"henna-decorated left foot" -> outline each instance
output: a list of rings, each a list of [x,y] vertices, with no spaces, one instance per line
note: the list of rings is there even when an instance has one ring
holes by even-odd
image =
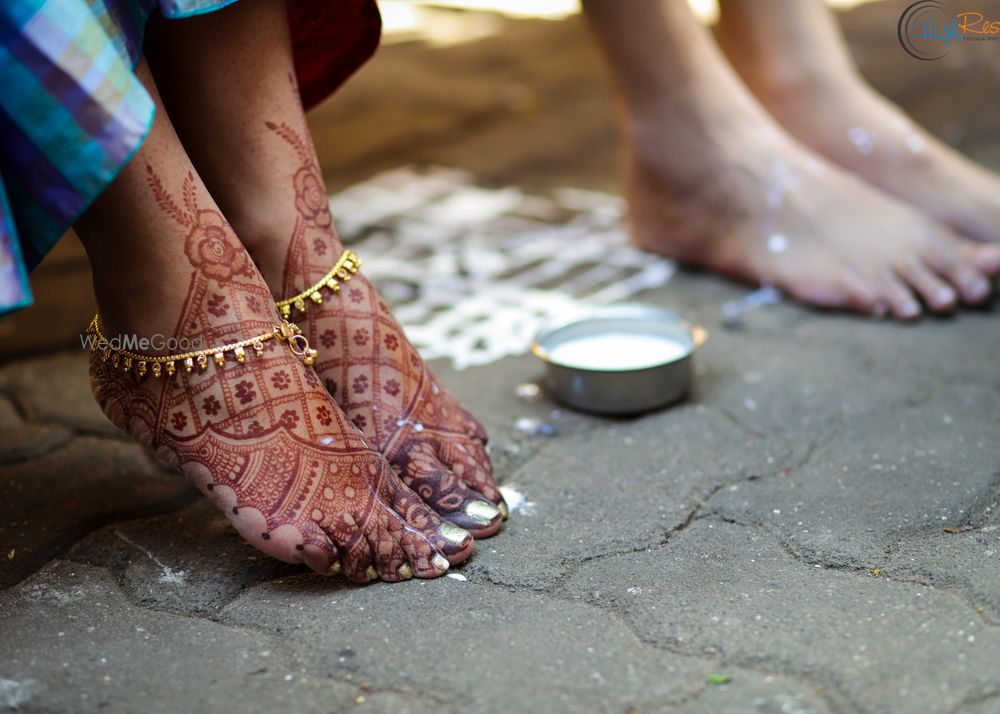
[[[402,480],[442,517],[471,532],[478,539],[498,532],[508,511],[494,479],[486,449],[487,435],[482,426],[432,374],[370,282],[360,272],[341,284],[339,292],[321,288],[322,303],[306,299],[304,313],[293,306],[290,313],[319,353],[314,367],[327,389],[357,427],[399,472]],[[268,125],[271,130],[294,149],[303,163],[294,178],[297,216],[283,267],[283,283],[277,293],[283,299],[303,292],[323,279],[344,251],[333,227],[323,183],[307,142],[287,125]],[[264,269],[265,275],[278,273]]]

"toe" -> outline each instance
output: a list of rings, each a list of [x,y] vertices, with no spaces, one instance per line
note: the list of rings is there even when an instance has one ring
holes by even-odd
[[[494,534],[502,522],[502,517],[495,505],[483,494],[467,485],[462,478],[443,463],[424,444],[411,450],[402,467],[403,481],[429,506],[443,518],[469,532],[476,538]],[[466,471],[466,465],[460,461],[456,461],[459,471]],[[457,447],[450,450],[457,452]]]
[[[888,303],[890,311],[895,318],[905,321],[914,321],[921,315],[921,308],[913,294],[894,273],[887,271],[883,278],[883,290],[885,298]]]
[[[483,442],[473,438],[438,444],[438,458],[470,488],[486,497],[491,502],[498,505],[503,499],[492,473],[492,465]]]
[[[843,276],[842,292],[844,297],[845,306],[860,313],[880,317],[884,316],[886,309],[886,303],[880,296],[877,284],[854,271],[848,269]]]
[[[452,565],[462,562],[470,556],[474,549],[474,539],[469,532],[443,519],[433,511],[415,494],[404,486],[397,492],[394,508],[401,513],[410,526],[432,546],[434,553],[427,553],[425,559],[419,563],[411,558],[411,565],[431,566],[431,569],[441,570],[440,561],[435,559],[435,555],[443,555],[446,562]],[[427,573],[424,577],[434,577],[426,567],[422,567],[416,572]]]
[[[912,256],[898,263],[895,271],[898,277],[920,296],[928,307],[934,312],[943,313],[953,311],[957,305],[958,297],[956,291],[917,258]]]
[[[360,529],[352,529],[349,536],[342,535],[344,529],[338,528],[327,532],[336,545],[339,553],[340,572],[350,580],[356,583],[365,583],[378,577],[373,562],[373,554],[369,541]],[[357,515],[354,520],[362,524],[365,519]]]
[[[339,557],[335,547],[331,542],[328,547],[322,547],[307,543],[299,546],[303,563],[318,574],[325,575],[338,575],[341,571]]]
[[[402,566],[410,568],[400,537],[407,526],[401,517],[386,506],[380,505],[377,517],[373,518],[366,534],[373,557],[373,565],[379,578],[388,582],[397,582],[403,579],[407,571]]]
[[[923,262],[942,278],[947,281],[957,289],[963,301],[970,304],[980,303],[989,297],[991,290],[989,279],[976,267],[975,262],[962,247],[964,240],[943,236],[930,242],[921,256]]]
[[[1000,244],[995,243],[986,245],[968,244],[964,245],[963,249],[969,261],[983,274],[990,277],[996,277],[1000,276]]]
[[[401,535],[400,542],[407,556],[407,564],[403,567],[409,569],[410,576],[421,578],[437,578],[446,572],[450,566],[449,560],[433,546],[424,534],[411,526],[408,526]],[[402,579],[407,579],[405,571],[401,575]]]
[[[435,550],[434,554],[426,553],[425,561],[432,564],[438,576],[444,571],[434,563],[434,555],[443,555],[447,563],[454,564],[462,562],[472,554],[474,547],[474,539],[470,533],[444,520],[436,513],[416,494],[400,481],[393,470],[387,464],[376,485],[376,489],[382,499],[405,520],[409,527],[424,537]],[[418,571],[424,577],[435,577],[430,568],[422,568]],[[411,559],[411,566],[417,567],[416,559]]]
[[[303,563],[316,572],[323,575],[334,575],[339,574],[341,569],[339,556],[336,546],[326,534],[315,523],[310,522],[303,531],[303,542],[295,545],[295,549],[298,553]]]

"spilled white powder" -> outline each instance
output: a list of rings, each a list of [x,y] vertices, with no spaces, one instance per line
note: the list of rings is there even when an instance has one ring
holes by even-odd
[[[553,347],[549,353],[550,359],[558,364],[592,370],[615,371],[647,368],[676,360],[686,355],[690,351],[687,347],[666,337],[627,333],[606,333],[570,339]]]
[[[500,491],[511,512],[524,516],[530,516],[535,515],[535,503],[527,500],[523,493],[520,492],[515,485],[510,484],[500,486]]]
[[[118,530],[113,531],[118,538],[141,551],[143,553],[161,569],[161,575],[158,582],[174,585],[184,585],[187,574],[186,570],[174,570],[157,558],[152,552]]]
[[[0,678],[0,708],[16,710],[23,704],[27,703],[40,688],[40,683],[36,680],[32,679],[28,679],[22,682],[10,679]]]

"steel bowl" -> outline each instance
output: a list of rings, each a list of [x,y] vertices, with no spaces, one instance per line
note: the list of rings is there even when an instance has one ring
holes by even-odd
[[[624,304],[590,309],[546,325],[537,334],[530,351],[547,365],[543,386],[551,397],[570,407],[589,412],[613,415],[637,414],[666,406],[685,396],[690,386],[693,354],[708,338],[707,331],[668,310],[641,304]]]

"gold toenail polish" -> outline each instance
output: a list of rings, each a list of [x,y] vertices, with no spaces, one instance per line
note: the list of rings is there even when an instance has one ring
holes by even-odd
[[[476,523],[483,525],[488,525],[501,513],[497,507],[490,503],[485,501],[473,501],[468,503],[465,509],[466,516]]]
[[[413,573],[412,569],[410,565],[405,563],[398,568],[398,574],[402,580],[408,580],[413,577]]]
[[[456,544],[460,544],[466,540],[469,536],[469,532],[448,522],[443,522],[440,527],[439,532],[441,536],[450,542]]]
[[[339,574],[341,570],[341,565],[339,561],[335,561],[329,566],[328,570],[329,574],[334,575]]]
[[[448,570],[450,566],[449,561],[440,554],[436,554],[432,560],[432,564],[438,571],[444,572]]]
[[[372,566],[368,566],[365,572],[368,582],[379,578],[376,569]]]
[[[508,506],[504,500],[501,500],[497,507],[501,514],[504,520],[507,520],[509,516],[509,510]]]

